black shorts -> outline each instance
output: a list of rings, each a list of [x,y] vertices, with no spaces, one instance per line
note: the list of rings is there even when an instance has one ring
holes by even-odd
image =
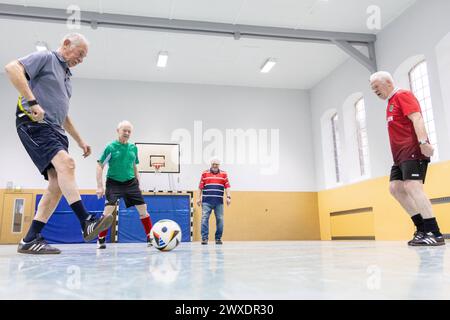
[[[429,160],[410,160],[403,162],[399,165],[392,166],[390,177],[390,181],[401,180],[401,181],[410,180],[422,180],[424,183],[425,181]]]
[[[117,201],[121,198],[123,199],[127,208],[132,206],[145,204],[145,202],[140,189],[138,180],[134,178],[134,179],[123,182],[121,182],[108,178],[107,177],[106,184],[106,188],[105,192],[106,200],[106,205],[112,206],[116,205]]]
[[[54,157],[59,151],[64,150],[68,152],[69,142],[67,136],[61,133],[52,126],[47,123],[41,123],[30,121],[24,121],[21,119],[17,118],[16,125],[17,132],[22,143],[33,162],[47,181],[48,179],[47,170],[54,167],[51,162]]]

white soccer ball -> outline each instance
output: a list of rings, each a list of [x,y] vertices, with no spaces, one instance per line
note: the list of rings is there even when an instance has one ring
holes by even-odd
[[[154,247],[162,251],[170,251],[177,247],[180,242],[181,242],[182,234],[180,226],[174,221],[165,219],[166,220],[161,220],[154,224],[150,232],[150,240],[153,246]]]

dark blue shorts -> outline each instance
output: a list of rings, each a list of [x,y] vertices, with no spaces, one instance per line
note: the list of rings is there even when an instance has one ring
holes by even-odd
[[[53,167],[51,161],[58,152],[62,150],[68,151],[69,142],[67,137],[58,131],[50,125],[46,123],[40,123],[29,121],[17,121],[16,124],[19,137],[28,154],[40,172],[47,181],[48,179],[47,170]]]

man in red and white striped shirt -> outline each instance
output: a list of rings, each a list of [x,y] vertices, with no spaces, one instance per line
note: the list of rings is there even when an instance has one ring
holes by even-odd
[[[210,169],[203,172],[201,178],[199,186],[199,195],[197,204],[202,206],[202,219],[201,226],[202,244],[205,245],[208,243],[209,229],[209,218],[213,209],[216,217],[216,229],[215,238],[216,244],[222,244],[222,238],[224,222],[223,215],[223,197],[226,192],[226,201],[227,205],[231,204],[230,186],[227,174],[225,171],[220,170],[220,160],[214,157],[211,161],[211,165]]]

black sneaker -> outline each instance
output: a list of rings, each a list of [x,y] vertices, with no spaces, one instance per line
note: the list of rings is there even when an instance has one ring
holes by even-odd
[[[425,233],[421,231],[416,231],[414,234],[413,239],[409,241],[408,240],[408,245],[411,246],[413,242],[418,241],[424,237],[425,237]]]
[[[208,244],[208,240],[207,239],[203,239],[201,242],[202,245],[207,245]]]
[[[100,249],[106,249],[106,237],[102,238],[98,238],[97,243],[97,248]]]
[[[60,254],[61,252],[60,250],[56,248],[49,245],[41,235],[42,234],[37,234],[37,238],[32,241],[27,243],[22,239],[19,244],[18,247],[17,252],[27,254]]]
[[[432,232],[428,232],[420,239],[416,240],[414,239],[412,240],[410,245],[413,246],[438,246],[445,245],[445,240],[443,236],[438,236],[440,237],[435,236]]]
[[[216,239],[215,243],[217,244],[215,245],[222,245],[223,243],[221,239]]]
[[[86,221],[85,224],[83,231],[83,237],[85,242],[90,241],[96,238],[101,231],[108,229],[111,225],[113,221],[113,215],[110,215],[106,216],[102,216],[100,219],[92,218],[91,219]]]

